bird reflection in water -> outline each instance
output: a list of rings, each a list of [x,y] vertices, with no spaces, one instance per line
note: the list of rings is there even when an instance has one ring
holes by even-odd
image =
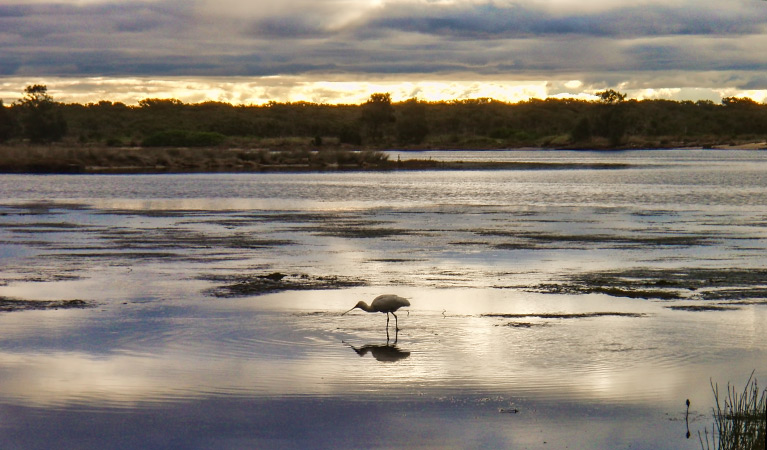
[[[376,360],[382,362],[395,362],[409,357],[411,352],[400,349],[396,346],[396,342],[392,344],[367,344],[360,347],[356,347],[350,344],[343,342],[353,349],[360,357],[363,357],[370,352]]]

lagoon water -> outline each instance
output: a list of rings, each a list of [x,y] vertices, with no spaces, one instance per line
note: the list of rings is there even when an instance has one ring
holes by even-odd
[[[746,295],[726,276],[730,270],[759,274],[767,265],[767,151],[670,150],[613,152],[522,151],[498,152],[391,152],[392,158],[621,164],[614,167],[523,170],[88,176],[0,175],[0,298],[43,301],[83,299],[89,308],[0,310],[0,448],[159,448],[681,448],[701,448],[696,434],[713,426],[711,384],[743,386],[753,370],[758,380],[767,379],[767,329],[766,280],[751,280]],[[707,270],[723,277],[700,289],[681,289],[673,299],[644,298],[562,289],[573,277],[611,272],[629,274],[650,270],[675,275]],[[385,292],[409,297],[413,307],[398,314],[401,331],[386,330],[384,315],[342,311]],[[301,290],[239,292],[228,287],[275,272],[286,274]],[[726,294],[715,300],[701,294],[719,289]]]

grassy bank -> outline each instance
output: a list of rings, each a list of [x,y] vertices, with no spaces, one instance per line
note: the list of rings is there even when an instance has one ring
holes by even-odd
[[[144,148],[84,147],[51,145],[53,146],[0,146],[0,173],[61,174],[157,173],[276,172],[375,170],[445,170],[453,169],[470,170],[505,169],[527,170],[588,168],[593,169],[617,169],[629,167],[623,163],[568,163],[546,162],[479,162],[419,160],[415,159],[391,161],[386,153],[373,150],[330,149],[312,150],[303,148],[271,150],[260,149],[218,148]]]
[[[0,147],[0,172],[5,173],[167,173],[226,172],[251,172],[285,170],[332,170],[387,169],[397,164],[388,161],[388,155],[380,152],[333,150],[322,151],[296,150],[233,149],[211,148],[121,148],[99,147],[23,146]]]

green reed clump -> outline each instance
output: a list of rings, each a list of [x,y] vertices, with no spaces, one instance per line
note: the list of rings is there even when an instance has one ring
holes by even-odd
[[[717,450],[761,450],[765,449],[767,414],[767,389],[760,392],[758,387],[757,380],[753,378],[754,372],[752,372],[741,394],[728,383],[726,396],[721,402],[718,386],[712,382],[712,388],[716,402],[716,406],[713,410],[714,422],[712,426],[712,436],[708,435],[708,430],[704,431],[705,438],[699,433],[699,437],[703,450],[709,450],[713,448]]]

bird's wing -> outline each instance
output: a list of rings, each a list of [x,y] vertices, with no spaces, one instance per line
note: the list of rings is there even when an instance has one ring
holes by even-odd
[[[406,299],[397,295],[391,294],[384,294],[376,297],[371,304],[371,307],[378,311],[393,310],[405,306],[410,306],[410,302]]]

